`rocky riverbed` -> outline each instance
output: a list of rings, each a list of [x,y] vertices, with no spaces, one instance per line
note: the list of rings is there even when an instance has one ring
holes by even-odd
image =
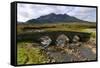
[[[69,43],[69,39],[66,35],[62,34],[63,35],[58,36],[56,45],[50,45],[46,48],[42,49],[45,51],[46,55],[48,55],[51,61],[50,60],[51,64],[53,62],[65,62],[80,61],[85,61],[96,60],[96,39],[92,38],[86,42],[80,42],[79,40],[80,38],[76,35],[74,36],[72,41],[73,42]],[[48,41],[46,40],[48,39],[44,40],[44,41]]]
[[[24,51],[27,57],[27,59],[26,59],[24,64],[37,64],[39,62],[40,64],[43,63],[48,63],[63,62],[67,62],[82,61],[87,61],[96,60],[96,40],[91,38],[89,41],[83,43],[79,46],[71,48],[67,47],[68,46],[60,47],[58,45],[58,47],[55,45],[51,45],[47,47],[49,48],[44,49],[40,44],[36,43],[23,43],[25,44],[24,46],[25,50],[24,48],[25,51]],[[32,60],[33,59],[34,59],[35,57],[36,61]],[[19,46],[19,50],[21,47],[22,46]],[[37,60],[39,59],[40,61]],[[30,55],[31,53],[31,57]],[[26,51],[27,50],[29,51]],[[18,55],[19,57],[19,54]],[[24,56],[25,58],[25,55]]]

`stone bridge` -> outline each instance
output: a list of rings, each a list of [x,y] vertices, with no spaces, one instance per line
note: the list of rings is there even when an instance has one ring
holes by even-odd
[[[41,42],[40,41],[39,39],[43,36],[48,36],[52,39],[52,43],[54,43],[58,37],[59,36],[63,34],[67,36],[69,38],[69,42],[72,42],[74,36],[76,35],[81,39],[78,41],[83,42],[85,42],[89,40],[91,35],[91,33],[78,32],[64,31],[50,31],[52,32],[48,31],[50,32],[47,31],[45,32],[38,32],[30,33],[26,33],[18,34],[17,36],[17,40],[18,42],[25,41],[37,42]]]

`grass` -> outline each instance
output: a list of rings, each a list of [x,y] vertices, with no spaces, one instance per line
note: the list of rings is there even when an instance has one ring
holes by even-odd
[[[25,27],[30,27],[32,28],[28,30],[33,30],[33,31],[37,29],[33,29],[36,28],[46,31],[59,31],[57,30],[62,31],[73,31],[80,32],[84,30],[82,29],[89,29],[94,28],[95,29],[96,28],[96,24],[94,23],[83,23],[73,22],[75,23],[71,22],[69,23],[64,23],[50,24],[41,24],[43,25],[39,24],[18,24],[17,28],[17,32],[18,34],[21,33],[25,32],[25,28],[24,30]],[[45,27],[45,28],[44,29],[44,27]],[[27,30],[29,29],[26,29]]]
[[[27,56],[25,48],[18,48],[17,56],[18,54],[17,59],[17,63],[20,64],[25,64],[27,60]]]
[[[96,38],[96,32],[92,32],[91,37]]]
[[[17,44],[17,50],[18,48],[17,53],[17,61],[18,65],[25,64],[37,64],[46,63],[48,60],[48,58],[43,51],[40,51],[42,50],[36,47],[31,46],[31,45],[32,44],[26,42],[22,42]],[[25,44],[27,43],[27,45]]]
[[[89,29],[84,29],[81,31],[91,33],[91,37],[96,38],[96,29],[91,29],[87,28]]]

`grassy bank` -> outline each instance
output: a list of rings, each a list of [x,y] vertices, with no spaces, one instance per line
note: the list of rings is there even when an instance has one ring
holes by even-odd
[[[43,51],[38,47],[36,46],[39,44],[34,44],[27,42],[21,42],[17,44],[17,61],[18,65],[25,64],[38,64],[47,63],[48,62],[48,58],[44,51]]]

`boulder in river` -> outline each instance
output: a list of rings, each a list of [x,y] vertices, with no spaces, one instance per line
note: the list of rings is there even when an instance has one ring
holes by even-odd
[[[73,38],[72,42],[79,42],[80,38],[78,35],[75,35]]]
[[[56,40],[56,45],[62,47],[64,47],[68,42],[69,44],[69,38],[64,34],[62,34],[58,36]]]
[[[48,36],[43,36],[40,38],[42,46],[45,48],[49,46],[52,41],[50,37]]]

